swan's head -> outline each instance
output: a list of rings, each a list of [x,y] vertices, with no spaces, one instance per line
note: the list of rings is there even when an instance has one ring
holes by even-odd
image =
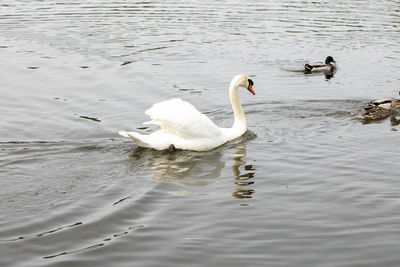
[[[248,83],[247,88],[254,96],[255,94],[255,93],[252,87],[254,83],[253,82],[251,79],[248,79]]]
[[[255,95],[255,93],[253,89],[253,85],[254,85],[253,81],[250,79],[249,79],[247,75],[239,74],[234,77],[231,83],[231,87],[237,85],[243,87],[247,89],[254,95]]]

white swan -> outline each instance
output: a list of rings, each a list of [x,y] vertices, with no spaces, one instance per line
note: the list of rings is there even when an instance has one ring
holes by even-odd
[[[143,123],[146,124],[154,124],[159,125],[161,129],[148,135],[143,135],[135,132],[119,131],[119,134],[125,137],[129,137],[135,141],[139,146],[144,147],[152,148],[157,150],[174,149],[201,151],[207,151],[219,146],[242,135],[246,132],[247,128],[246,118],[238,97],[238,90],[239,86],[246,88],[254,95],[256,94],[252,88],[253,81],[249,79],[247,75],[239,74],[232,79],[229,90],[229,95],[234,114],[234,122],[232,128],[219,128],[205,115],[201,113],[191,104],[178,98],[176,98],[154,104],[154,105],[144,113],[151,117],[151,121]]]

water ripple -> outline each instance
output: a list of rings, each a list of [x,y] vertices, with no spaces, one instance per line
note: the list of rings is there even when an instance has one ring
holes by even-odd
[[[398,174],[400,125],[398,116],[371,123],[364,123],[356,118],[366,102],[377,98],[398,97],[400,58],[399,44],[400,15],[397,0],[371,1],[223,1],[105,1],[19,1],[5,0],[0,3],[0,57],[7,60],[0,61],[1,84],[0,113],[0,208],[0,266],[52,266],[57,265],[120,266],[264,266],[269,264],[279,266],[398,266],[398,208],[400,204]],[[143,127],[141,123],[149,119],[143,112],[157,102],[178,96],[190,102],[223,128],[233,124],[233,113],[227,96],[230,78],[238,72],[249,73],[255,84],[255,97],[243,89],[239,93],[246,114],[248,129],[246,135],[212,151],[201,153],[182,151],[172,154],[138,147],[131,141],[120,138],[117,133],[119,129],[131,129],[148,134],[156,127]],[[337,60],[338,70],[331,78],[319,74],[307,75],[303,72],[305,62],[323,60],[329,54]]]

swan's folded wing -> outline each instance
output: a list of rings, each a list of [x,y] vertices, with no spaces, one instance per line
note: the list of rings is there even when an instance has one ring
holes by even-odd
[[[191,104],[178,98],[174,98],[166,101],[160,102],[155,104],[144,113],[151,117],[152,121],[148,122],[149,123],[159,125],[163,130],[182,137],[185,138],[205,138],[216,137],[220,135],[221,131],[208,117],[201,113]]]

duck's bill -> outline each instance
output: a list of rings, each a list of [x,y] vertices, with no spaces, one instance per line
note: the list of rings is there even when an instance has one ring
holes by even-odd
[[[247,89],[254,95],[255,95],[255,93],[253,89],[251,84],[250,83]]]

